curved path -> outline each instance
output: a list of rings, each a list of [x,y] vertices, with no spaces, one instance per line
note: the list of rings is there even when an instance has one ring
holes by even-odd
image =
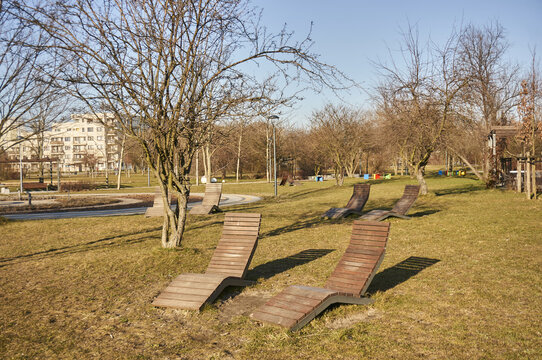
[[[3,215],[3,217],[14,220],[28,220],[51,219],[76,218],[83,217],[123,216],[128,215],[143,215],[148,207],[133,207],[135,208],[115,209],[76,210],[71,211],[53,212],[32,213]],[[220,203],[220,207],[224,207],[236,205],[252,203],[262,199],[260,197],[248,195],[230,194],[223,194]],[[191,209],[194,205],[201,204],[201,201],[187,204],[188,209]],[[204,193],[196,193],[192,194],[203,197]]]

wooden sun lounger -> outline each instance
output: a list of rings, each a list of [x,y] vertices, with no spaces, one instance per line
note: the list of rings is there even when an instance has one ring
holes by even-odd
[[[397,217],[405,219],[409,219],[411,218],[405,215],[412,206],[416,200],[418,196],[420,187],[419,185],[406,185],[404,191],[403,196],[397,201],[392,210],[388,210],[376,209],[369,212],[363,215],[360,219],[367,220],[380,221],[385,219],[388,217]]]
[[[222,235],[205,273],[201,274],[182,274],[175,278],[154,300],[152,304],[156,306],[195,310],[200,310],[204,304],[213,302],[220,293],[228,286],[247,286],[255,283],[244,279],[246,272],[256,248],[261,218],[261,214],[249,213],[226,213]]]
[[[355,220],[353,227],[350,243],[334,271],[328,279],[324,288],[320,288],[296,285],[288,287],[254,312],[252,318],[259,321],[272,323],[286,327],[292,331],[298,330],[304,326],[330,305],[334,303],[363,304],[369,304],[374,301],[363,296],[377,271],[384,257],[389,232],[390,224],[385,223]]]
[[[163,216],[164,214],[164,206],[161,193],[160,188],[155,189],[154,198],[154,202],[152,207],[147,208],[144,216],[147,217],[152,217]],[[171,201],[168,202],[171,203]]]
[[[222,190],[222,183],[207,183],[205,188],[205,192],[202,204],[194,206],[189,213],[192,214],[201,215],[210,214],[214,212],[220,211],[219,206],[218,206],[221,198]]]
[[[322,217],[331,218],[339,218],[347,216],[351,214],[361,214],[361,211],[365,205],[369,197],[370,189],[370,184],[355,184],[354,186],[353,193],[345,208],[332,208],[322,215]]]

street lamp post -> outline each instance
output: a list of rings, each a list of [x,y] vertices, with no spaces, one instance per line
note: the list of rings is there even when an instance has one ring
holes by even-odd
[[[273,127],[273,161],[274,169],[273,173],[274,179],[274,196],[277,197],[277,173],[276,152],[276,135],[275,124],[273,120],[277,120],[280,118],[276,115],[272,115],[267,118],[272,121]]]
[[[20,142],[19,143],[19,167],[20,183],[19,200],[23,199],[22,198],[23,188],[23,180],[22,161],[23,154],[22,141],[22,137],[20,134],[20,130],[19,128],[19,133],[17,137],[17,138]]]

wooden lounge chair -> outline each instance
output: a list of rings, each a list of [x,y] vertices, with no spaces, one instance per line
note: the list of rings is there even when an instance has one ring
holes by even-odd
[[[286,327],[292,331],[299,330],[330,305],[334,303],[363,304],[371,304],[372,300],[363,296],[383,259],[386,247],[390,224],[385,223],[355,220],[353,227],[350,243],[334,271],[328,279],[324,288],[320,288],[296,285],[288,287],[254,312],[252,318],[259,321],[273,323]]]
[[[353,193],[345,208],[332,208],[322,215],[322,217],[333,218],[339,218],[347,216],[351,214],[360,214],[368,199],[370,191],[370,184],[354,184]]]
[[[163,216],[164,214],[164,206],[162,198],[162,196],[160,188],[156,188],[154,195],[154,202],[152,207],[147,208],[145,213],[145,217],[152,217]],[[170,199],[168,199],[169,201],[167,202],[171,203]]]
[[[154,300],[152,304],[156,306],[195,310],[200,310],[204,304],[213,302],[220,293],[228,286],[244,286],[253,285],[253,281],[243,280],[257,244],[261,215],[253,213],[226,213],[222,235],[205,273],[201,274],[182,274],[175,278]]]
[[[209,214],[215,212],[220,211],[218,206],[221,198],[222,190],[222,183],[207,183],[205,188],[205,192],[202,204],[194,206],[189,213],[191,214],[202,215]]]
[[[380,221],[385,219],[388,217],[397,217],[405,219],[411,219],[406,214],[416,200],[418,196],[420,185],[406,185],[404,191],[403,196],[397,201],[392,210],[388,210],[376,209],[369,212],[363,215],[360,219],[367,220]]]

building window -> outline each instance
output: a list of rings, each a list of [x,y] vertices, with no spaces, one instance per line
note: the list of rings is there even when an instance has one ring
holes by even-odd
[[[70,146],[65,146],[64,149],[66,150],[70,150]]]
[[[89,136],[87,137],[88,141],[93,141],[94,139],[94,137],[93,136]]]
[[[64,140],[65,141],[69,142],[71,139],[70,137],[65,137]]]
[[[100,150],[103,149],[103,145],[98,145],[96,146],[98,150],[99,148]]]
[[[99,141],[103,141],[104,137],[103,139],[103,136],[97,136],[97,140]]]
[[[92,145],[88,145],[87,148],[89,150],[93,150],[94,148],[94,146]]]
[[[85,132],[85,128],[84,127],[80,130],[83,132]]]
[[[93,129],[95,128],[89,127],[87,128],[87,132],[92,132],[95,130]]]
[[[103,127],[97,127],[96,130],[98,132],[102,132],[103,131]]]

